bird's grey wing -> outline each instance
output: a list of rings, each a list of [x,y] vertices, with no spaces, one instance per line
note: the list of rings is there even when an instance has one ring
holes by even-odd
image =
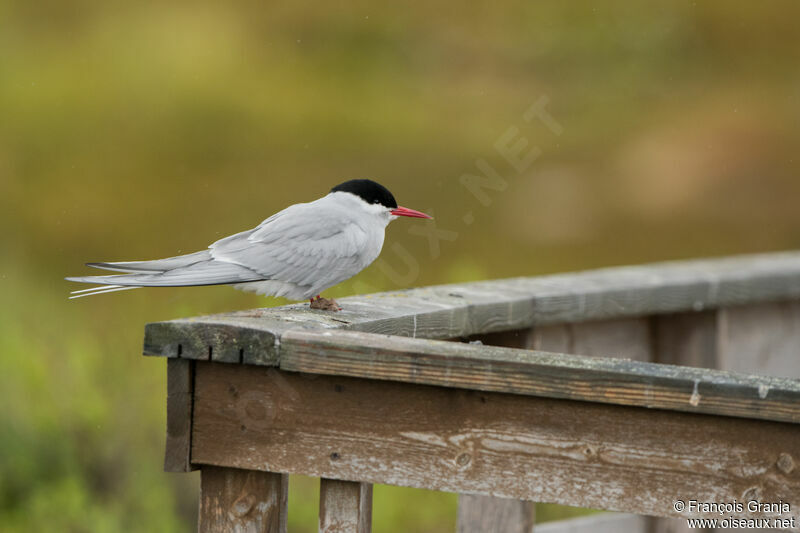
[[[367,240],[367,233],[356,224],[347,211],[313,203],[294,205],[269,218],[255,229],[217,241],[210,248],[212,257],[217,261],[237,264],[256,272],[265,278],[310,287],[327,287],[355,274],[366,265],[360,265],[362,251]]]

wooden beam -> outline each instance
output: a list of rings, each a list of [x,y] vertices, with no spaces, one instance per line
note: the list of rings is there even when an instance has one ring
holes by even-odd
[[[764,375],[780,376],[800,379],[800,302],[777,303],[734,307],[720,311],[719,330],[719,351],[720,367],[729,370]]]
[[[530,533],[534,532],[535,514],[535,503],[518,500],[476,495],[460,494],[459,498],[457,522],[457,533]]]
[[[249,532],[272,533],[286,533],[288,496],[288,475],[261,471],[248,471],[231,468],[223,468],[205,465],[201,471],[201,487],[198,532],[203,533],[234,533]]]
[[[671,505],[676,499],[691,498],[705,502],[739,501],[755,494],[764,502],[788,501],[794,514],[800,509],[800,469],[795,467],[800,456],[797,424],[678,412],[343,377],[299,374],[245,365],[229,365],[205,362],[197,364],[192,459],[198,463],[421,488],[563,504],[661,516],[676,516]]]
[[[168,472],[187,472],[197,469],[191,465],[191,430],[194,380],[194,361],[179,359],[167,359],[167,423],[164,470]]]
[[[349,332],[292,331],[285,334],[281,346],[281,368],[289,371],[357,377],[568,399],[793,422],[800,422],[800,381],[785,378],[750,376],[715,370],[699,369],[608,358],[578,356],[507,348]]]
[[[275,365],[281,335],[292,329],[346,329],[412,337],[445,339],[546,325],[616,319],[711,309],[734,305],[800,299],[800,252],[791,252],[717,259],[622,267],[558,275],[438,286],[340,299],[344,311],[337,313],[314,311],[303,304],[148,324],[145,333],[144,354],[165,356],[267,365]]]
[[[319,533],[370,533],[372,517],[372,484],[329,479],[321,478],[320,483]]]

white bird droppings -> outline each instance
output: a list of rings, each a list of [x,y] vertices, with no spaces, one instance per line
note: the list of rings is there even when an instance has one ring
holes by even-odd
[[[690,398],[689,403],[695,407],[699,405],[701,398],[698,388],[699,388],[699,380],[695,380],[694,383],[693,391]]]

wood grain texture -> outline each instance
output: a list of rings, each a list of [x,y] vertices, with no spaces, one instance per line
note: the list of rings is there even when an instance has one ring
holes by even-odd
[[[321,478],[320,483],[319,533],[370,533],[372,518],[372,484]]]
[[[604,513],[600,514],[540,524],[535,529],[536,533],[648,533],[647,524],[648,518],[636,515],[617,513]]]
[[[778,303],[733,307],[720,311],[719,336],[719,363],[721,368],[734,371],[765,375],[781,376],[800,379],[800,302],[784,302]]]
[[[533,502],[486,496],[461,494],[459,498],[456,533],[530,533],[534,532],[535,514],[535,506]]]
[[[222,468],[211,466],[203,466],[201,473],[201,490],[198,529],[199,533],[286,533],[288,496],[288,475],[261,471],[248,471],[232,468]]]
[[[248,366],[202,362],[197,364],[192,458],[199,463],[250,469],[287,472],[334,479],[398,485],[588,507],[661,516],[673,516],[672,501],[688,495],[700,501],[724,502],[756,495],[763,501],[789,501],[795,514],[800,508],[800,469],[785,467],[800,457],[798,426],[793,424],[496,393],[331,376],[312,376]],[[294,394],[286,394],[281,387],[289,387]]]
[[[654,341],[655,360],[660,363],[691,366],[701,368],[720,368],[717,356],[718,348],[718,336],[717,323],[718,311],[695,312],[660,315],[652,318]]]
[[[652,361],[650,324],[648,320],[643,318],[623,319],[585,322],[569,325],[570,339],[570,348],[568,353],[579,355],[615,357],[640,361]]]
[[[413,337],[444,339],[553,324],[616,319],[711,309],[732,305],[800,299],[800,253],[793,252],[623,267],[559,275],[447,285],[339,299],[344,311],[337,313],[310,310],[305,304],[148,324],[145,334],[144,354],[186,358],[273,365],[277,362],[276,348],[284,332],[293,329],[345,329]]]
[[[533,326],[528,344],[524,348],[533,350],[563,353],[572,353],[570,326],[569,324],[561,324],[557,325],[551,325]]]
[[[197,469],[191,465],[191,430],[194,377],[194,361],[179,359],[167,359],[167,423],[164,470],[168,472],[187,472]]]
[[[464,494],[459,494],[457,528],[457,533],[481,533],[485,532],[496,533],[523,533],[532,531],[535,519],[535,504],[531,502],[488,496]],[[526,348],[531,342],[531,328],[526,329],[492,333],[473,336],[469,340],[473,343],[479,342],[484,345],[520,348]]]
[[[659,363],[690,366],[700,368],[717,368],[717,330],[718,310],[659,315],[651,317],[652,345],[654,359]],[[648,517],[647,533],[689,533],[688,523],[684,519]]]
[[[722,371],[672,366],[609,358],[589,357],[488,346],[338,331],[334,332],[294,331],[284,335],[281,348],[281,369],[314,374],[339,375],[452,387],[655,408],[794,422],[800,422],[800,381],[782,378],[736,374]]]

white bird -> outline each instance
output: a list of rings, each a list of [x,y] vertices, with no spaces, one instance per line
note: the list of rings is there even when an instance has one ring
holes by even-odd
[[[99,286],[71,293],[73,298],[150,286],[195,286],[224,284],[263,295],[285,297],[292,300],[310,299],[312,308],[338,310],[337,302],[320,297],[321,292],[355,275],[374,261],[382,249],[386,226],[398,216],[432,218],[421,212],[399,206],[391,193],[381,185],[366,178],[348,181],[336,186],[325,196],[312,202],[293,205],[266,219],[255,228],[216,241],[206,250],[164,259],[148,261],[88,263],[87,266],[127,273],[120,275],[69,277],[69,281],[99,284]]]

